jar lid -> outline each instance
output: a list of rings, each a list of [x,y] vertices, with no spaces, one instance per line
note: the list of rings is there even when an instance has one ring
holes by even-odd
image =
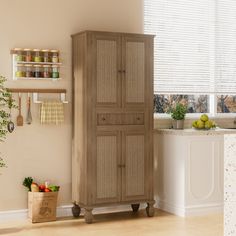
[[[40,51],[40,49],[33,49],[33,51]]]
[[[32,49],[30,49],[26,48],[26,49],[23,50],[25,51],[32,51]]]
[[[56,68],[60,68],[59,67],[58,65],[52,65],[52,67]]]
[[[24,49],[20,48],[14,48],[15,51],[22,51]]]
[[[43,67],[40,65],[32,65],[35,67]]]
[[[48,67],[52,67],[49,65],[44,65],[42,66],[47,68]]]
[[[49,52],[51,50],[47,49],[44,49],[40,51],[44,52]]]
[[[32,67],[34,65],[27,64],[23,66],[27,67]]]
[[[59,53],[59,50],[50,50],[50,52],[55,53]]]

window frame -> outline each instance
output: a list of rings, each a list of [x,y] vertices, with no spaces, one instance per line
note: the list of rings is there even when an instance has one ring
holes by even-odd
[[[217,26],[216,23],[217,19],[216,14],[217,7],[215,3],[213,1],[209,10],[209,18],[211,19],[212,23],[211,25],[210,23],[209,41],[212,42],[208,45],[210,45],[209,52],[209,61],[210,69],[209,67],[210,75],[210,80],[213,80],[214,86],[216,83],[216,34],[216,30]],[[235,117],[236,113],[236,112],[226,113],[217,113],[217,94],[212,94],[208,93],[210,94],[205,94],[210,96],[210,103],[209,108],[210,112],[208,113],[209,117],[216,118],[230,118]],[[156,117],[164,119],[170,118],[170,115],[166,113],[155,113],[154,111],[154,117]],[[187,113],[185,118],[190,119],[197,118],[203,113]],[[145,31],[145,16],[143,19],[143,31]],[[145,7],[145,0],[143,2],[143,11]],[[231,94],[226,94],[229,95]]]

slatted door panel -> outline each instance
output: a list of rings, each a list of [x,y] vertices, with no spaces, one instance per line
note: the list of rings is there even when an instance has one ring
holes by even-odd
[[[147,185],[145,181],[147,180],[147,170],[149,158],[148,159],[148,154],[146,146],[146,141],[145,132],[140,132],[128,131],[123,133],[122,142],[123,149],[122,158],[123,163],[125,163],[125,167],[123,168],[122,177],[122,199],[123,201],[147,199]]]
[[[123,77],[124,75],[123,84],[123,104],[125,107],[130,106],[144,106],[145,100],[145,91],[146,87],[145,83],[146,71],[146,43],[145,39],[132,37],[133,38],[123,37],[123,64],[124,72]]]
[[[95,40],[96,50],[96,82],[96,98],[97,106],[101,106],[116,107],[120,106],[121,100],[121,81],[120,76],[121,76],[120,72],[121,62],[121,40],[119,36],[105,36],[107,35],[101,36],[97,35]]]
[[[96,189],[95,197],[96,195],[95,203],[118,202],[120,199],[120,190],[121,178],[120,174],[118,167],[120,160],[121,147],[120,140],[120,136],[119,132],[104,132],[98,133],[97,137],[96,150],[96,174],[94,180],[96,180],[96,185],[95,183]]]

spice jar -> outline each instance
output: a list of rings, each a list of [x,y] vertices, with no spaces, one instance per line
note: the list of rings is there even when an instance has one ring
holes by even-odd
[[[15,73],[15,75],[17,78],[24,77],[25,77],[25,69],[24,65],[20,64],[17,64],[17,69]]]
[[[33,73],[32,68],[33,70],[32,65],[25,65],[25,77],[30,78],[32,78],[34,76]]]
[[[52,50],[50,51],[52,55],[52,62],[54,63],[58,63],[59,61],[59,51],[57,50]]]
[[[23,49],[21,48],[15,48],[14,50],[16,54],[16,58],[15,56],[16,60],[16,61],[20,62],[18,61],[24,61]]]
[[[25,54],[24,58],[25,56],[25,61],[27,62],[31,62],[32,60],[32,56],[31,49],[24,49]]]
[[[42,73],[41,72],[42,66],[38,65],[34,65],[34,77],[37,78],[41,78],[42,77]]]
[[[52,68],[48,65],[44,65],[43,68],[43,78],[50,78],[50,77],[51,72],[50,74],[50,68]]]
[[[43,62],[50,62],[49,54],[49,50],[47,49],[43,50],[42,49],[43,57]]]
[[[34,52],[34,62],[42,62],[42,60],[41,53],[39,49],[35,49],[33,50]]]
[[[52,68],[52,78],[56,79],[59,78],[59,70],[58,66],[53,65]]]

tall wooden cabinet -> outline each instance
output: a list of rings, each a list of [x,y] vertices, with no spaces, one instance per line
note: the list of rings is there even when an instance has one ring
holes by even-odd
[[[114,33],[105,32],[85,31],[72,36],[73,44],[73,150],[72,166],[73,172],[72,182],[73,200],[85,209],[85,219],[87,223],[92,223],[92,209],[100,206],[120,204],[131,204],[133,211],[137,211],[140,203],[147,202],[147,216],[153,216],[154,212],[153,206],[154,202],[153,189],[153,36],[138,34]]]

